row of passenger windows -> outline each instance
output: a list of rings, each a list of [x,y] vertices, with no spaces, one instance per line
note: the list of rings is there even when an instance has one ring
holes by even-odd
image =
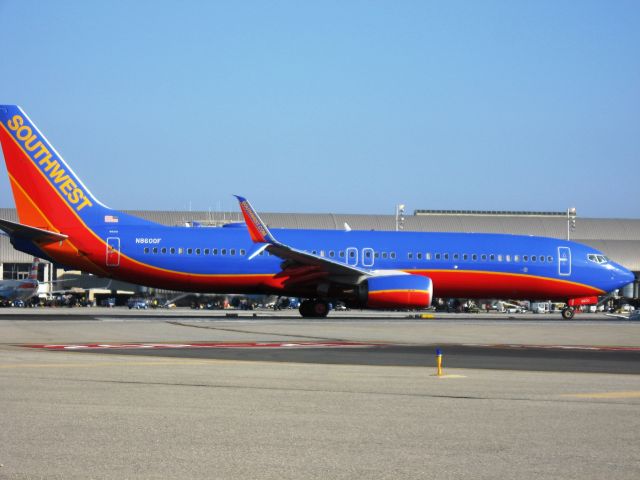
[[[545,262],[552,263],[554,260],[553,256],[537,255],[486,254],[464,254],[434,253],[436,254],[417,252],[419,253],[410,252],[406,255],[408,259],[426,260],[447,261],[451,259],[455,261],[478,261],[519,262]],[[374,258],[391,259],[396,259],[396,252],[374,252]],[[363,258],[370,259],[373,251],[370,249],[363,249]],[[355,258],[356,254],[356,249],[348,249],[349,258]],[[329,251],[327,255],[331,258],[335,257],[335,251]],[[339,258],[345,258],[345,251],[339,251]],[[311,253],[315,255],[319,253],[314,249]],[[320,256],[325,256],[324,251],[320,251]]]
[[[454,261],[474,261],[523,262],[545,262],[552,263],[555,259],[551,256],[537,255],[483,254],[435,253],[409,252],[406,257],[410,260],[422,260],[449,261],[450,259]],[[237,254],[241,256],[247,255],[245,249],[207,248],[158,247],[144,247],[144,253],[180,255],[209,255],[234,256]],[[396,259],[396,252],[375,252],[371,249],[363,249],[362,256],[367,259],[371,259],[372,256],[377,259]],[[357,253],[356,249],[349,249],[346,251],[338,251],[338,257],[343,259],[348,255],[349,258],[355,258]],[[327,253],[330,258],[336,258],[336,252],[332,250]],[[271,255],[269,252],[263,251],[259,255]],[[325,251],[320,251],[320,256],[325,256]],[[310,253],[317,255],[318,251],[314,250]]]
[[[455,261],[461,260],[464,261],[478,261],[519,262],[545,262],[552,263],[554,260],[553,256],[538,255],[484,254],[461,254],[455,253],[451,255],[448,253],[418,253],[408,252],[408,260],[416,259],[419,260],[441,260],[448,261],[450,258]]]
[[[376,259],[379,258],[388,259],[386,258],[396,259],[396,252],[375,252],[375,254],[371,248],[367,248],[363,250],[362,256],[368,259],[372,258],[372,254]],[[319,253],[322,257],[328,256],[328,257],[332,258],[336,258],[336,252],[332,250],[329,251],[327,256],[322,249]],[[356,248],[347,250],[349,258],[356,258]],[[347,254],[345,251],[338,251],[338,258],[345,258]],[[310,252],[314,255],[319,255],[317,250],[313,250]]]
[[[198,248],[166,247],[144,247],[144,253],[147,254],[151,253],[156,254],[176,254],[181,255],[185,254],[190,255],[220,255],[225,256],[227,255],[234,256],[238,254],[243,257],[247,252],[243,249],[238,250],[234,248],[228,249],[224,248],[220,249],[216,248],[211,249],[207,248],[202,249]]]

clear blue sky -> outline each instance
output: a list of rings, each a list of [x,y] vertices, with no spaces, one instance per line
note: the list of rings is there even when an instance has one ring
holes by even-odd
[[[577,206],[579,216],[640,218],[640,1],[324,1],[134,1],[66,1],[0,0],[2,51],[0,58],[0,103],[19,103],[102,203],[118,209],[235,209],[234,192],[248,197],[259,211],[392,213],[397,202],[408,208],[554,210]],[[14,206],[4,168],[0,175],[0,206]]]

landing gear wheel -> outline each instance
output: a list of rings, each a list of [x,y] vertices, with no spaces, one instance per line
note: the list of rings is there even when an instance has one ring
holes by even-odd
[[[306,318],[322,318],[326,317],[329,311],[328,304],[321,300],[304,300],[299,307],[299,311],[302,316]]]
[[[328,304],[325,302],[320,300],[316,300],[313,304],[313,309],[314,317],[319,318],[323,318],[327,316],[329,312]]]
[[[303,318],[308,318],[312,316],[312,305],[311,301],[307,300],[305,300],[300,304],[299,311]]]
[[[575,311],[573,308],[567,307],[562,310],[562,317],[567,320],[571,320],[574,316],[575,315]]]

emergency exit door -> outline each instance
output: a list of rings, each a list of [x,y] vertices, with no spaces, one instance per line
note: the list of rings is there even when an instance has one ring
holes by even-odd
[[[107,237],[106,254],[106,266],[111,267],[118,267],[120,260],[120,237]]]
[[[559,275],[563,276],[567,276],[571,275],[571,251],[569,247],[558,247],[558,262]]]

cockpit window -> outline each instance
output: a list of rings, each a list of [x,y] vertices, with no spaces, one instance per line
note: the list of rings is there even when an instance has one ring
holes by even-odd
[[[588,260],[595,263],[602,264],[607,263],[609,260],[606,256],[597,254],[588,254],[587,259],[588,257]]]

